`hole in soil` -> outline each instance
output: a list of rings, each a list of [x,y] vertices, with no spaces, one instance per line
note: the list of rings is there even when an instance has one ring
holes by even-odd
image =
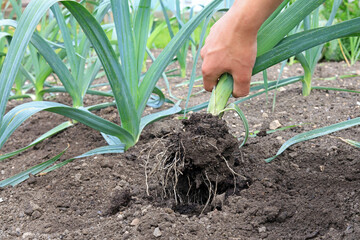
[[[173,134],[168,137],[166,146],[168,146],[162,157],[159,157],[157,163],[151,172],[156,176],[161,185],[162,199],[174,199],[174,203],[173,210],[188,215],[196,215],[216,209],[221,210],[223,206],[227,196],[237,194],[251,184],[251,179],[236,171],[239,167],[239,162],[234,156],[234,152],[238,150],[239,142],[229,132],[225,121],[208,114],[194,114],[187,120],[183,120],[183,129]]]

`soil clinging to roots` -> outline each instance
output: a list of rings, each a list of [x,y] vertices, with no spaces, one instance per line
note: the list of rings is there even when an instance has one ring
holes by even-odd
[[[174,198],[175,202],[174,210],[178,211],[183,214],[187,214],[191,215],[209,211],[215,208],[221,210],[223,203],[228,195],[236,194],[241,190],[248,187],[251,182],[249,178],[241,175],[235,170],[238,160],[236,156],[239,144],[236,138],[230,134],[225,121],[209,114],[192,114],[189,119],[182,120],[183,127],[181,131],[176,132],[170,135],[167,139],[168,149],[160,158],[152,173],[157,176],[162,186],[162,194],[164,199]]]

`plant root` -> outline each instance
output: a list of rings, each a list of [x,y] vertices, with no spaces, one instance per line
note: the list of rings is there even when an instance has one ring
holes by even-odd
[[[203,214],[215,208],[221,210],[225,200],[226,196],[236,194],[249,184],[250,179],[244,176],[234,169],[235,165],[235,161],[233,152],[238,148],[238,143],[234,137],[228,133],[225,122],[215,117],[207,115],[193,118],[193,114],[190,119],[183,121],[184,127],[182,131],[170,135],[160,141],[163,147],[163,151],[158,153],[151,169],[149,169],[149,157],[145,165],[146,182],[150,178],[154,178],[160,185],[162,200],[174,199],[174,208],[185,214]]]

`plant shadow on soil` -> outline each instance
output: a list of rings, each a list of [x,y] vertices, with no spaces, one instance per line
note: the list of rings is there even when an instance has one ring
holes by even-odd
[[[239,119],[229,113],[223,118],[230,129],[229,135],[222,121],[214,121],[206,115],[193,115],[187,120],[164,119],[145,128],[138,144],[123,154],[110,154],[79,159],[53,172],[40,176],[36,176],[15,187],[0,189],[0,239],[187,239],[336,239],[354,240],[360,238],[360,150],[339,141],[338,136],[360,141],[360,126],[293,146],[268,165],[263,160],[274,155],[284,141],[302,132],[360,116],[359,94],[325,91],[315,91],[307,98],[302,98],[300,85],[295,85],[278,92],[276,111],[272,114],[271,106],[267,106],[265,97],[254,98],[250,103],[240,105],[249,120],[251,130],[269,129],[269,121],[278,120],[283,124],[300,126],[288,130],[250,138],[245,146],[238,150],[235,135],[241,135],[242,128]],[[55,156],[69,144],[71,148],[64,154],[63,160],[83,153],[106,144],[101,134],[81,124],[77,124],[19,155],[0,164],[1,180]],[[45,112],[36,115],[23,124],[8,141],[0,153],[8,152],[24,146],[46,131],[67,119]],[[318,74],[340,75],[348,73],[341,63],[319,65]],[[356,77],[351,79],[338,79],[331,82],[330,86],[360,89],[360,79]],[[116,108],[110,107],[96,112],[100,116],[114,122],[118,121]],[[90,105],[104,100],[99,97],[87,97],[86,104]],[[70,98],[65,94],[58,94],[56,101],[68,103]],[[209,97],[198,95],[192,99],[193,103],[205,101]],[[293,75],[298,72],[298,65],[286,70]],[[12,100],[7,109],[19,103]],[[278,76],[276,68],[273,72],[274,79]],[[351,71],[358,69],[358,64]]]

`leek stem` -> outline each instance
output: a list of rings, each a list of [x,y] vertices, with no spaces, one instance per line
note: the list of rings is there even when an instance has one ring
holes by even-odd
[[[233,89],[233,79],[231,75],[227,73],[224,73],[220,78],[218,83],[214,88],[211,95],[210,101],[208,107],[207,112],[212,114],[213,115],[221,117],[229,99],[232,93]]]

